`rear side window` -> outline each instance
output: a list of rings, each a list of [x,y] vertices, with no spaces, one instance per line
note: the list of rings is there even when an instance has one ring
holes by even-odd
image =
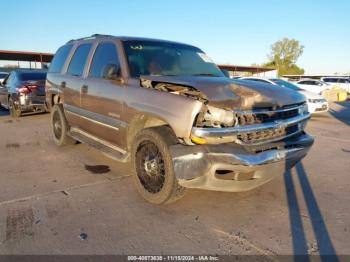
[[[349,82],[345,79],[340,79],[339,78],[338,83],[347,83]]]
[[[91,44],[81,44],[76,50],[72,58],[67,72],[72,75],[77,76],[81,76],[83,73],[86,61],[91,48]]]
[[[317,85],[317,83],[313,81],[305,81],[301,84],[310,85]]]
[[[6,78],[8,74],[2,73],[0,73],[0,77],[1,79]]]
[[[57,73],[61,72],[67,58],[72,48],[72,45],[65,45],[58,49],[51,63],[49,70],[50,73]]]
[[[12,72],[12,74],[11,72],[8,78],[7,77],[6,83],[7,85],[11,85],[15,80],[16,76],[16,72]]]
[[[120,66],[119,65],[119,61],[117,51],[115,44],[111,43],[101,43],[97,48],[94,55],[90,70],[89,76],[98,78],[102,78],[103,76],[103,69],[104,71],[106,65],[111,64]]]
[[[327,78],[323,80],[325,81],[323,82],[336,83],[337,81],[337,79],[331,78]]]

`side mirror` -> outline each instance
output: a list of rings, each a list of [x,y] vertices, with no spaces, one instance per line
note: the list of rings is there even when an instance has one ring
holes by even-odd
[[[103,69],[102,76],[104,79],[113,80],[119,80],[121,77],[121,73],[120,66],[116,64],[107,64]]]

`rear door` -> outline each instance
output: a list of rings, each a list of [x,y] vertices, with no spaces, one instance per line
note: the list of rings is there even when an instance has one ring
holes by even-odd
[[[106,79],[105,77],[106,69],[112,65],[116,68],[120,68],[120,63],[117,44],[111,41],[106,42],[100,42],[95,49],[87,76],[85,80],[81,95],[82,108],[81,113],[83,117],[84,125],[84,129],[97,137],[114,144],[124,149],[126,145],[124,137],[125,138],[126,126],[122,119],[123,107],[124,87],[120,80],[114,79]],[[120,71],[119,69],[118,75],[120,76]]]
[[[91,43],[83,43],[76,47],[76,48],[68,66],[66,73],[61,79],[60,87],[63,92],[64,102],[64,107],[66,114],[66,116],[71,126],[81,127],[82,124],[82,120],[80,116],[81,99],[80,95],[81,89],[84,83],[82,78],[92,45]]]

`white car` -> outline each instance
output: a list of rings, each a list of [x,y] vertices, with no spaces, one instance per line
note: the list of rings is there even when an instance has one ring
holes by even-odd
[[[297,86],[287,81],[280,79],[276,78],[272,78],[250,77],[243,77],[239,79],[242,80],[246,80],[262,82],[271,84],[276,86],[288,88],[298,92],[302,94],[306,97],[307,101],[308,111],[312,114],[324,112],[327,112],[329,108],[328,102],[325,98],[318,94],[304,90]]]
[[[306,90],[307,91],[321,95],[323,91],[331,89],[332,87],[331,85],[325,82],[319,80],[311,79],[303,79],[297,82],[296,81],[296,85],[302,89]]]
[[[345,89],[349,94],[350,92],[350,80],[348,78],[342,77],[322,77],[321,80],[331,85],[332,86],[336,86]]]
[[[9,73],[5,72],[0,72],[0,84],[2,84],[3,80],[7,77]]]

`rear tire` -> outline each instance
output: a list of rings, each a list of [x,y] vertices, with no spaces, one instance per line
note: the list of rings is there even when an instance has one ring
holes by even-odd
[[[169,127],[158,127],[156,128],[144,129],[138,133],[133,142],[131,153],[133,169],[133,176],[136,187],[141,196],[147,201],[153,204],[168,204],[176,201],[184,196],[185,190],[186,189],[178,184],[174,171],[172,159],[169,148],[169,146],[176,143],[176,138]]]
[[[71,145],[76,143],[76,141],[69,136],[68,135],[69,130],[69,126],[67,121],[65,117],[62,105],[58,104],[54,105],[51,111],[51,121],[50,121],[53,139],[56,145],[61,146],[67,145]]]
[[[21,112],[20,108],[16,105],[11,97],[10,97],[8,101],[8,106],[10,113],[10,114],[13,118],[17,118],[21,117],[22,112]]]

